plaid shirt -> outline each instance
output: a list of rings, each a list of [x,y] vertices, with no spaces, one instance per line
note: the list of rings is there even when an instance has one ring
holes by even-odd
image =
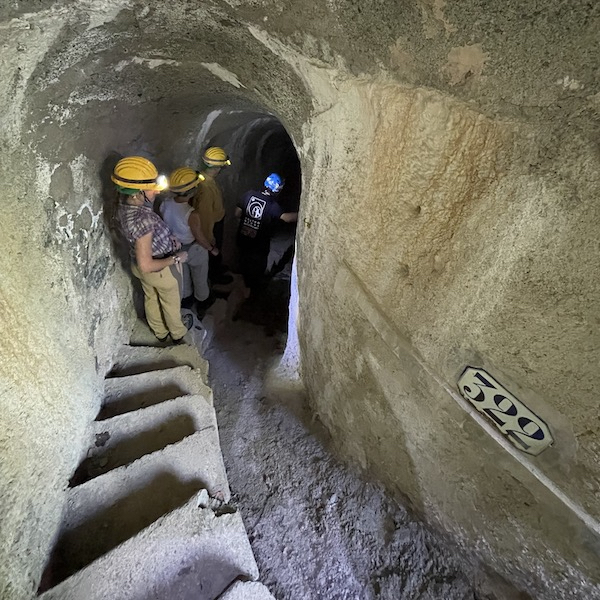
[[[137,239],[138,239],[149,233],[152,233],[152,257],[160,257],[173,253],[176,249],[173,237],[171,231],[165,223],[150,207],[144,206],[134,206],[125,204],[121,204],[119,207],[118,215],[122,230],[126,238],[133,248]]]

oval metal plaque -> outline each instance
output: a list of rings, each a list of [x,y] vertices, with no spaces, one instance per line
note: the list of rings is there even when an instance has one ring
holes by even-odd
[[[493,424],[520,450],[532,455],[538,455],[554,442],[549,428],[545,422],[522,403],[496,380],[483,369],[467,367],[458,380],[458,387],[461,394],[466,399],[480,412],[490,419]]]

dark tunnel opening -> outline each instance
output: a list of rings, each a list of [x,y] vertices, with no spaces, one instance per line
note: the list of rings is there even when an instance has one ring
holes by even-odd
[[[128,151],[155,160],[161,173],[167,174],[176,168],[184,165],[196,169],[202,169],[202,154],[208,148],[214,146],[224,148],[231,161],[231,165],[221,170],[215,178],[222,192],[225,215],[223,222],[214,226],[225,268],[234,275],[233,285],[214,288],[218,298],[232,299],[226,311],[234,320],[241,319],[264,327],[269,336],[276,332],[287,333],[291,272],[295,251],[296,223],[277,222],[273,228],[269,254],[262,284],[246,301],[240,300],[238,292],[242,281],[236,240],[239,221],[235,214],[236,207],[244,194],[250,190],[263,191],[265,178],[272,173],[278,173],[285,182],[283,188],[275,197],[284,213],[298,213],[302,188],[301,164],[295,146],[283,123],[274,115],[257,108],[228,104],[214,105],[203,114],[198,133],[191,131],[186,135],[193,140],[185,154],[177,146],[158,141],[152,153],[147,145],[142,149]],[[130,248],[122,236],[117,216],[117,198],[110,178],[115,165],[127,152],[112,151],[105,159],[99,174],[103,186],[104,218],[116,257],[132,282],[135,309],[139,318],[144,319],[144,298],[139,281],[130,271]],[[160,214],[160,204],[171,193],[167,192],[158,198],[154,210]]]
[[[286,184],[276,198],[284,213],[298,212],[302,187],[302,178],[300,161],[292,139],[279,119],[271,114],[223,107],[211,113],[212,120],[199,149],[214,146],[224,147],[233,164],[216,177],[221,187],[226,211],[222,249],[224,260],[234,274],[240,272],[239,252],[236,242],[238,220],[235,215],[235,209],[243,195],[250,190],[263,191],[265,178],[272,173],[280,174]],[[291,270],[295,249],[296,224],[279,221],[274,227],[263,285],[233,313],[233,318],[245,320],[264,327],[267,334],[272,335],[275,331],[286,332],[287,324]]]

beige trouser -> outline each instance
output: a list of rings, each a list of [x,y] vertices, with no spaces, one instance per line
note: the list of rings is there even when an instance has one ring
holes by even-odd
[[[158,272],[142,273],[136,264],[132,264],[132,272],[141,282],[145,298],[144,302],[146,317],[149,325],[156,337],[162,339],[170,333],[173,339],[181,339],[188,331],[182,321],[180,311],[180,298],[178,281],[172,274],[170,267],[165,268]]]

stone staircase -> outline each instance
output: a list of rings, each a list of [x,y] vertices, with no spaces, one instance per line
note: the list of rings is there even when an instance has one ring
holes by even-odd
[[[274,600],[268,589],[258,582],[258,570],[239,512],[229,504],[230,492],[220,447],[211,389],[206,384],[206,363],[193,347],[183,345],[164,348],[141,345],[152,341],[142,327],[137,326],[131,345],[121,349],[105,382],[105,396],[101,411],[88,430],[87,451],[71,480],[61,529],[40,588],[42,600]]]

